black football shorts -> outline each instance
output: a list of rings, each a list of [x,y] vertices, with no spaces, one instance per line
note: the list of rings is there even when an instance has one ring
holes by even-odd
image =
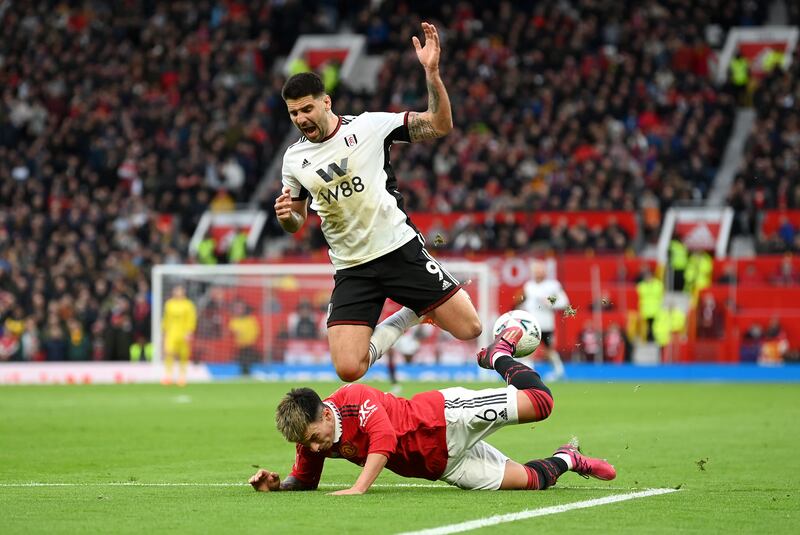
[[[445,268],[426,251],[420,239],[412,239],[401,247],[381,257],[355,267],[338,270],[334,276],[335,285],[329,306],[327,325],[365,325],[375,328],[387,297],[411,309],[420,316],[429,312],[445,302],[459,290],[462,285]]]
[[[548,348],[554,348],[554,331],[541,331],[541,344]]]

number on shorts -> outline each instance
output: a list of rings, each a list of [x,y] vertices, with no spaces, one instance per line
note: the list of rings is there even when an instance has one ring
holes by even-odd
[[[482,414],[484,415],[477,414],[474,416],[487,422],[493,422],[498,418],[498,413],[493,409],[488,409]]]
[[[430,274],[438,275],[438,280],[441,281],[443,280],[443,275],[439,266],[435,261],[431,260],[426,263],[426,268]]]

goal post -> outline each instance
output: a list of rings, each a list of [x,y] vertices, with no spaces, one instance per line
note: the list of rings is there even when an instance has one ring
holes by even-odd
[[[156,265],[152,271],[152,327],[153,361],[158,364],[163,360],[164,340],[162,325],[164,306],[176,286],[183,286],[187,296],[195,305],[197,321],[191,348],[191,357],[194,362],[215,363],[242,362],[242,358],[254,364],[278,362],[330,363],[324,331],[328,304],[333,285],[334,267],[328,263],[269,263],[263,264],[206,265]],[[497,291],[492,289],[496,283],[491,268],[483,263],[459,260],[442,262],[446,268],[461,281],[473,300],[484,327],[481,337],[467,347],[470,351],[490,342],[491,325],[497,314]],[[387,299],[381,319],[399,307]]]

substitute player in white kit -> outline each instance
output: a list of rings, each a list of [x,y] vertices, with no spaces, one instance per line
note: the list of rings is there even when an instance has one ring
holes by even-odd
[[[434,25],[423,23],[425,47],[415,36],[412,40],[419,60],[425,70],[429,101],[428,111],[420,113],[363,113],[357,116],[337,116],[331,109],[331,101],[316,73],[301,73],[288,79],[282,92],[291,120],[304,135],[284,155],[282,174],[283,193],[275,202],[276,215],[283,229],[296,233],[306,221],[308,200],[321,219],[321,228],[330,248],[330,257],[336,271],[327,322],[329,343],[333,363],[340,378],[346,381],[356,381],[410,327],[423,315],[460,340],[475,339],[482,331],[481,322],[468,295],[461,286],[424,248],[424,241],[403,209],[403,202],[389,159],[391,144],[399,142],[413,142],[445,136],[453,127],[449,98],[439,74],[439,39]],[[390,298],[405,307],[376,326],[386,298]]]
[[[560,282],[554,278],[548,277],[545,263],[538,260],[531,262],[532,279],[525,283],[523,290],[523,300],[520,307],[533,315],[538,320],[541,330],[541,342],[553,367],[552,373],[547,376],[546,381],[554,381],[564,377],[564,367],[560,355],[555,348],[555,311],[564,311],[569,305],[569,299]]]

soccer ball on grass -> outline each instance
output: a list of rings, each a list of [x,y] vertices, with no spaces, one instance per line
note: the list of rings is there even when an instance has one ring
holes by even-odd
[[[541,330],[537,320],[528,312],[521,310],[513,310],[500,316],[494,324],[493,333],[495,337],[508,327],[515,326],[521,327],[523,331],[523,336],[517,344],[514,357],[519,358],[527,356],[534,352],[541,342]]]

